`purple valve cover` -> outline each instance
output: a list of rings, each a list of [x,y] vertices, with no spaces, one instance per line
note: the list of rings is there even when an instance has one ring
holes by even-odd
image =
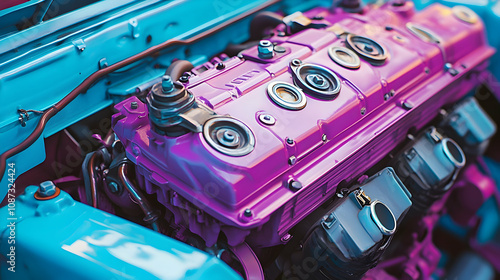
[[[128,158],[137,164],[137,179],[141,187],[151,194],[157,193],[158,200],[174,214],[176,223],[182,224],[205,239],[208,246],[214,244],[221,231],[226,235],[230,245],[237,245],[247,239],[252,245],[267,246],[278,245],[291,228],[334,194],[337,186],[342,180],[351,181],[378,162],[404,140],[409,129],[421,129],[433,118],[442,106],[455,102],[480,83],[481,73],[494,50],[486,44],[482,22],[467,23],[454,16],[450,8],[435,4],[417,14],[411,1],[402,6],[387,5],[370,10],[361,15],[319,8],[303,13],[310,18],[321,16],[315,23],[326,24],[325,28],[304,30],[289,36],[274,36],[268,40],[283,48],[270,59],[260,58],[256,46],[242,52],[240,56],[224,60],[225,69],[212,68],[192,77],[185,86],[198,100],[214,110],[219,116],[229,116],[242,122],[251,130],[255,138],[255,149],[246,155],[234,157],[220,153],[208,144],[202,133],[190,133],[177,137],[161,136],[151,129],[147,106],[133,96],[115,106],[118,111],[113,117],[113,129],[126,148]],[[267,94],[268,84],[278,81],[294,84],[290,62],[294,59],[301,59],[302,63],[322,66],[334,72],[340,80],[341,90],[335,99],[321,99],[306,93],[307,104],[302,110],[288,110],[277,105]],[[369,37],[385,48],[387,55],[386,61],[375,66],[362,57],[359,69],[346,68],[333,61],[328,52],[331,47],[346,47],[346,33]],[[276,121],[273,125],[264,124],[258,119],[261,114],[271,115]],[[300,183],[298,188],[289,188],[291,181]],[[139,106],[135,109],[130,102],[138,102]]]

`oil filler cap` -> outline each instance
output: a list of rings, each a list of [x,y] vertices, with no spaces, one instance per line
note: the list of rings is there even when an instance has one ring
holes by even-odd
[[[233,118],[227,117],[217,117],[210,119],[204,124],[203,133],[205,139],[210,146],[219,152],[231,156],[243,156],[252,152],[255,146],[255,139],[251,130],[242,122]]]
[[[305,63],[304,64],[292,63],[291,67],[294,74],[294,82],[303,89],[305,93],[323,99],[334,99],[339,93],[341,89],[341,84],[340,80],[336,74],[327,68],[320,65]]]

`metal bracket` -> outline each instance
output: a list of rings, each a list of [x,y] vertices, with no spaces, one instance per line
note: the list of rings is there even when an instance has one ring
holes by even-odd
[[[86,49],[86,45],[83,39],[78,39],[72,42],[75,47],[81,52],[82,52]]]
[[[133,18],[135,19],[130,19],[128,23],[132,38],[136,39],[137,38],[140,36],[139,30],[138,23],[137,19]]]

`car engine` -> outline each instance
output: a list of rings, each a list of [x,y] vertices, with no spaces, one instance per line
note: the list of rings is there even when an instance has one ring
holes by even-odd
[[[2,279],[117,279],[492,279],[500,276],[500,156],[498,126],[500,122],[500,90],[495,25],[500,16],[489,14],[490,8],[452,2],[427,4],[416,1],[232,1],[172,1],[144,0],[120,4],[103,1],[75,4],[49,1],[6,4],[0,17],[12,21],[19,13],[32,14],[29,26],[6,25],[0,39],[0,57],[5,58],[0,75],[0,93],[9,97],[0,126],[2,144],[0,162],[2,204],[0,210],[0,254]],[[75,26],[79,13],[86,18]]]

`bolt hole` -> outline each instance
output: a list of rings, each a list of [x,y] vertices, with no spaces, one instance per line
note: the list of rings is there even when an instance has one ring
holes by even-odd
[[[149,43],[147,44],[151,43],[152,39],[152,36],[150,35],[149,34],[146,38],[146,43]]]

